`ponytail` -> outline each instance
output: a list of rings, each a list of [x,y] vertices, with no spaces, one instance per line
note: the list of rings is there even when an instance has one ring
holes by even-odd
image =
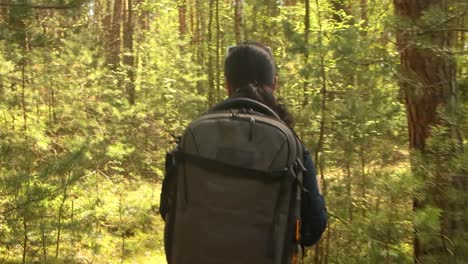
[[[285,105],[278,101],[273,94],[273,91],[268,87],[264,85],[254,84],[250,83],[243,86],[235,90],[235,91],[232,97],[244,97],[252,99],[264,104],[269,107],[278,114],[279,117],[291,128],[293,124],[293,118],[291,114],[286,109]]]

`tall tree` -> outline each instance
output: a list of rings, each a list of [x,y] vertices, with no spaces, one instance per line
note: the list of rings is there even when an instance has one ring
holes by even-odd
[[[304,50],[303,54],[304,58],[304,65],[308,65],[309,59],[309,46],[310,30],[310,2],[309,0],[305,0],[304,27],[304,46],[303,50]],[[309,94],[308,88],[309,84],[307,77],[304,78],[303,87],[303,106],[307,106],[309,99],[308,93]],[[319,12],[318,9],[317,12]]]
[[[451,205],[447,188],[441,187],[451,183],[450,174],[433,169],[430,157],[433,150],[428,147],[428,139],[433,136],[434,126],[444,127],[449,131],[454,129],[441,115],[441,111],[453,111],[456,106],[457,85],[455,61],[450,51],[456,39],[453,31],[445,29],[451,20],[449,15],[439,18],[436,24],[424,25],[428,18],[437,10],[438,14],[447,14],[451,1],[428,0],[424,1],[410,0],[394,0],[395,11],[400,20],[406,21],[405,25],[400,24],[397,33],[397,44],[400,54],[400,64],[401,70],[400,85],[405,97],[410,147],[413,152],[421,155],[421,161],[426,170],[431,170],[423,173],[422,180],[427,181],[438,181],[437,185],[427,189],[425,198],[417,197],[413,199],[413,208],[417,212],[432,206],[441,210],[440,226],[436,229],[440,233],[428,239],[420,225],[415,227],[414,252],[414,263],[432,263],[443,260],[454,264],[459,256],[453,255],[453,247],[446,241],[455,241],[456,231],[462,228],[459,217],[450,219],[455,216],[451,211],[458,210]],[[461,144],[457,138],[449,139],[451,146],[449,156],[456,154]],[[413,170],[417,175],[418,165],[413,163]],[[452,137],[452,133],[448,133],[445,137]],[[429,175],[434,175],[435,180]],[[410,28],[406,23],[410,24]]]
[[[211,106],[214,104],[215,84],[214,65],[213,50],[213,46],[212,42],[213,38],[213,32],[212,34],[213,24],[214,2],[216,0],[210,0],[209,3],[209,13],[208,28],[207,39],[208,61],[208,105]]]
[[[187,5],[186,0],[182,0],[178,1],[179,22],[179,31],[180,35],[185,35],[187,31],[187,24],[186,19],[187,9]]]
[[[123,25],[123,46],[124,48],[123,63],[126,68],[126,72],[128,80],[125,83],[125,88],[129,103],[133,105],[135,102],[135,68],[133,43],[134,29],[134,11],[133,0],[126,0],[126,14],[125,19]]]
[[[109,63],[114,70],[117,69],[120,63],[121,47],[121,29],[123,13],[122,7],[123,7],[123,0],[114,0],[114,5],[112,19],[112,26],[109,47],[110,45]]]
[[[236,41],[236,43],[239,43],[245,40],[244,25],[244,14],[243,10],[244,0],[236,0],[235,3],[234,21],[235,21],[234,25],[234,29]]]

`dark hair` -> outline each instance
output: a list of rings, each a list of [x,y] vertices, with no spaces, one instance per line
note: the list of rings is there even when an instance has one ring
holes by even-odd
[[[275,83],[277,72],[277,67],[269,48],[259,43],[253,42],[244,42],[228,50],[228,54],[225,61],[224,74],[231,87],[232,97],[246,97],[260,102],[266,105],[276,112],[280,117],[288,126],[292,126],[293,120],[292,115],[287,111],[286,107],[275,98],[272,88]]]

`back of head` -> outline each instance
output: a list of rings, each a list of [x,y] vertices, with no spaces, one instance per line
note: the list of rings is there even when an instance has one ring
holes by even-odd
[[[274,85],[277,72],[274,60],[270,50],[261,44],[253,42],[247,42],[239,44],[238,46],[229,48],[227,57],[225,61],[225,75],[226,79],[230,84],[234,91],[240,88],[242,88],[250,84],[266,86],[270,88]]]
[[[277,102],[273,92],[276,87],[277,77],[277,67],[270,49],[262,44],[254,42],[245,42],[228,49],[228,54],[226,58],[224,71],[226,80],[230,88],[230,97],[246,97],[260,102],[266,105],[276,112],[281,117],[284,122],[290,126],[292,125],[292,117],[283,105]]]

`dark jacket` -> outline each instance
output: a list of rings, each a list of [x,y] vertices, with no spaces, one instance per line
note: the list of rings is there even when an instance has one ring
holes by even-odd
[[[327,225],[327,211],[325,205],[323,196],[320,194],[315,169],[309,151],[306,150],[304,154],[304,166],[307,171],[304,175],[303,184],[305,188],[308,192],[304,193],[302,200],[301,218],[302,222],[301,227],[301,244],[304,246],[310,246],[316,243],[321,237]]]

